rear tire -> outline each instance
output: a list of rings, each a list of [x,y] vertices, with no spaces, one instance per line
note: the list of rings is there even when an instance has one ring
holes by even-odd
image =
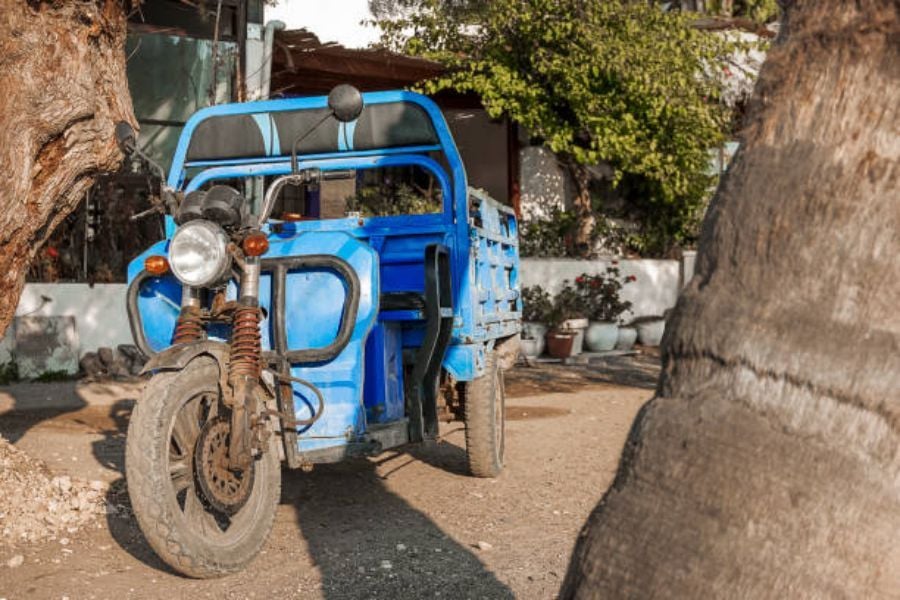
[[[273,435],[270,448],[255,460],[249,492],[243,505],[231,515],[217,512],[203,497],[195,470],[194,449],[204,422],[211,419],[209,406],[219,402],[218,380],[219,372],[215,364],[202,359],[193,361],[182,371],[156,373],[148,383],[131,416],[126,443],[126,472],[128,489],[134,514],[145,538],[162,560],[179,572],[197,578],[217,577],[243,569],[260,551],[271,530],[280,496],[281,472]]]
[[[472,381],[463,384],[467,460],[470,473],[476,477],[491,478],[496,477],[502,472],[505,449],[505,395],[503,373],[493,352],[487,352],[486,357],[486,366],[484,374]]]

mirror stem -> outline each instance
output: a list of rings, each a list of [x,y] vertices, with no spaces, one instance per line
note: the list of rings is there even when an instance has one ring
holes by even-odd
[[[328,111],[323,117],[308,130],[296,138],[295,139],[292,145],[291,162],[291,167],[292,173],[297,173],[298,171],[297,148],[300,143],[319,128],[323,123],[334,115],[333,111]]]

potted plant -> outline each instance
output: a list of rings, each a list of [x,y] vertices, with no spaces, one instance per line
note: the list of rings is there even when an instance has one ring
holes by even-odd
[[[583,274],[576,279],[576,289],[583,299],[590,322],[585,335],[585,339],[588,349],[595,352],[609,351],[615,347],[618,340],[619,320],[622,314],[631,309],[631,302],[620,299],[621,289],[627,284],[636,280],[635,276],[631,275],[623,279],[616,260],[603,273],[594,275]]]
[[[580,354],[583,348],[585,331],[589,325],[588,314],[590,309],[576,287],[567,280],[563,280],[562,285],[555,299],[555,305],[564,319],[559,325],[559,330],[574,332],[575,336],[573,344],[573,356]]]
[[[553,307],[548,316],[548,325],[550,330],[546,337],[548,353],[557,358],[567,358],[579,354],[581,350],[584,330],[588,325],[586,317],[586,307],[582,297],[568,280],[564,280],[562,287],[554,298]]]
[[[634,322],[637,332],[638,341],[645,346],[659,346],[661,342],[665,329],[666,320],[664,316],[644,316],[634,320]]]
[[[533,358],[539,356],[543,353],[545,346],[545,336],[548,330],[547,321],[553,309],[553,300],[550,294],[539,285],[534,286],[525,286],[522,290],[521,297],[523,306],[522,311],[523,324],[521,344],[522,350],[526,357]]]
[[[636,342],[638,334],[633,322],[628,324],[619,326],[617,338],[614,349],[618,350],[631,350]]]
[[[564,320],[561,313],[554,309],[548,321],[548,325],[550,328],[545,337],[547,351],[549,355],[555,358],[565,359],[574,356],[574,344],[577,334],[572,330],[567,330],[560,327]]]

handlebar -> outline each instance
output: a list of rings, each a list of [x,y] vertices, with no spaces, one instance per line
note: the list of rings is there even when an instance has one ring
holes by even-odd
[[[265,195],[262,208],[257,219],[256,227],[260,227],[267,222],[273,209],[279,193],[286,184],[297,185],[316,183],[320,181],[346,179],[353,176],[354,170],[342,170],[322,171],[318,169],[306,169],[301,171],[279,177],[270,185]]]

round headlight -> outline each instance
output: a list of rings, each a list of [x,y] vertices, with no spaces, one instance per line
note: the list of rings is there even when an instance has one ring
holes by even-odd
[[[169,262],[173,273],[182,283],[194,287],[204,287],[223,281],[229,272],[231,259],[226,250],[228,239],[221,226],[205,220],[193,220],[179,227],[172,239],[169,249]]]

